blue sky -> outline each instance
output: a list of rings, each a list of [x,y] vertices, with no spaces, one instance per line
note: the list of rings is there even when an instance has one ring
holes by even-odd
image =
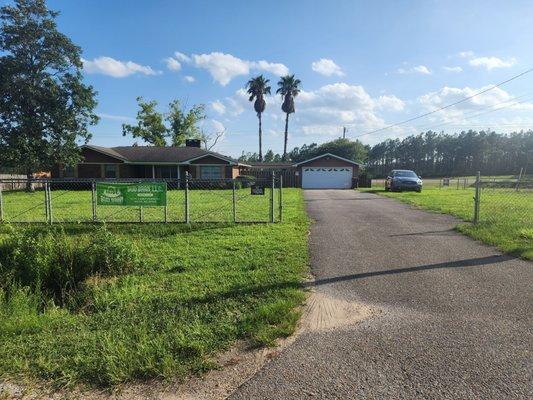
[[[137,111],[135,97],[158,100],[162,110],[175,97],[187,104],[205,103],[209,118],[202,127],[208,133],[225,129],[225,136],[215,150],[235,156],[244,151],[257,151],[257,119],[241,88],[251,76],[263,72],[271,81],[274,93],[279,74],[291,72],[301,79],[303,92],[296,100],[296,114],[291,115],[289,147],[334,139],[341,134],[343,125],[348,127],[349,138],[436,108],[460,99],[492,84],[500,82],[533,66],[533,2],[529,1],[313,1],[137,1],[133,0],[93,1],[48,0],[49,7],[60,11],[59,28],[83,48],[86,79],[98,92],[100,123],[92,129],[94,135],[92,143],[106,146],[131,144],[133,139],[121,136],[121,123],[133,121]],[[363,142],[371,144],[389,137],[399,137],[425,129],[457,131],[471,126],[477,130],[487,126],[502,132],[533,127],[533,73],[460,105],[407,125],[362,137]],[[264,120],[264,149],[282,150],[283,117],[278,97],[269,98]]]

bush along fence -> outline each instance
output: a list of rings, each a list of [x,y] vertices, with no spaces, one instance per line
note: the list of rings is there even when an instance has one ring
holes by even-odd
[[[110,222],[137,223],[160,222],[188,223],[205,222],[258,222],[273,223],[282,221],[283,199],[283,178],[274,174],[267,178],[239,177],[232,179],[218,179],[214,180],[194,179],[188,176],[181,180],[171,179],[44,179],[30,181],[19,179],[12,181],[0,180],[0,222],[21,223]]]

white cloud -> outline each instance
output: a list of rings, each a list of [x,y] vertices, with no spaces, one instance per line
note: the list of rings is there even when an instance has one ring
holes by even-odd
[[[421,74],[428,75],[432,74],[431,70],[427,67],[423,65],[419,65],[411,68],[406,69],[404,68],[398,68],[396,72],[400,74]]]
[[[205,69],[210,73],[214,80],[221,84],[222,86],[226,86],[234,77],[241,75],[248,75],[249,73],[250,67],[248,62],[240,59],[231,55],[218,52],[214,52],[209,54],[203,54],[199,55],[193,54],[192,59],[196,67]]]
[[[187,74],[184,78],[186,82],[191,83],[195,82],[195,78],[192,76],[188,75]]]
[[[462,67],[458,66],[448,67],[450,66],[444,66],[443,69],[448,72],[459,73],[463,71]]]
[[[458,56],[461,58],[470,58],[474,56],[474,52],[470,50],[466,51],[463,51],[458,53]]]
[[[324,136],[338,136],[342,134],[342,126],[348,126],[351,132],[355,133],[380,128],[386,125],[381,113],[402,111],[405,107],[405,102],[393,95],[382,95],[378,97],[371,97],[362,86],[352,85],[345,83],[335,83],[323,86],[313,91],[301,91],[295,100],[296,104],[296,113],[291,116],[291,134],[293,138],[306,136],[306,140],[323,140]],[[254,117],[253,105],[248,101],[248,95],[244,89],[240,89],[231,96],[220,101],[225,107],[226,115],[234,117],[245,112]],[[267,107],[264,116],[269,121],[268,128],[276,131],[283,132],[284,117],[281,108],[281,96],[266,96]],[[391,134],[390,130],[386,134]]]
[[[475,114],[487,111],[496,110],[500,108],[513,111],[524,110],[533,110],[533,103],[521,102],[518,101],[506,91],[500,88],[495,88],[485,93],[476,96],[453,107],[438,112],[435,115],[434,121],[447,123],[452,122],[456,123],[465,121],[465,113]],[[443,106],[462,100],[494,86],[490,85],[478,88],[464,87],[465,88],[444,87],[436,92],[431,92],[419,97],[418,101],[429,111],[432,111]]]
[[[97,113],[97,114],[99,118],[108,120],[126,122],[131,122],[135,121],[135,118],[130,117],[126,116],[109,114],[103,113]]]
[[[379,97],[376,101],[377,105],[380,109],[387,109],[393,111],[401,111],[405,108],[405,104],[403,100],[400,99],[393,95],[384,95]]]
[[[355,132],[376,129],[384,126],[385,122],[382,116],[378,115],[378,111],[398,111],[404,109],[404,102],[393,95],[382,96],[373,99],[362,86],[350,85],[342,82],[323,86],[314,91],[302,91],[296,101],[296,109],[302,133],[309,135],[340,135],[342,125],[347,125]]]
[[[82,59],[84,70],[88,73],[93,73],[102,74],[118,78],[126,77],[136,73],[147,75],[155,75],[158,73],[148,66],[144,66],[131,61],[121,61],[108,57],[102,56],[104,57],[98,57],[92,60]]]
[[[256,62],[250,62],[250,68],[252,69],[269,72],[273,74],[281,77],[289,74],[289,70],[284,64],[278,63],[271,63],[263,60]]]
[[[507,60],[503,60],[497,57],[491,56],[493,57],[480,57],[469,60],[469,65],[476,67],[484,67],[489,71],[496,68],[506,68],[511,67],[516,64],[516,59],[512,58]]]
[[[211,127],[211,128],[213,132],[222,132],[226,130],[226,129],[223,123],[217,120],[213,119],[211,121],[210,119]]]
[[[223,103],[218,100],[214,101],[211,104],[212,109],[218,113],[218,114],[222,115],[226,113],[226,107]]]
[[[342,76],[345,74],[342,70],[333,60],[329,59],[322,58],[322,59],[312,62],[311,66],[313,71],[326,76],[331,76],[333,75]]]
[[[177,50],[174,54],[174,56],[177,60],[182,62],[189,63],[191,62],[191,58],[188,56],[178,51]]]
[[[181,65],[179,61],[171,57],[167,57],[169,58],[165,58],[164,61],[165,62],[168,69],[172,71],[180,71],[181,69]]]
[[[279,76],[287,75],[289,71],[288,67],[281,63],[275,63],[264,60],[254,61],[243,60],[230,54],[219,52],[212,52],[208,54],[194,54],[190,57],[180,52],[175,52],[172,61],[188,63],[194,67],[207,70],[214,80],[223,86],[225,86],[233,79],[238,76],[248,75],[252,70],[257,71],[264,71]]]

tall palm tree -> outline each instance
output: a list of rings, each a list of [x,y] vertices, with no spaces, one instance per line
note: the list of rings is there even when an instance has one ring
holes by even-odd
[[[281,77],[278,83],[278,88],[276,93],[281,95],[283,99],[282,107],[282,111],[286,113],[285,127],[284,138],[284,145],[283,160],[286,161],[287,157],[288,128],[289,116],[290,114],[295,112],[294,98],[299,94],[300,90],[299,86],[302,82],[298,79],[295,79],[295,74],[291,75],[288,75]]]
[[[264,78],[262,74],[249,80],[246,85],[248,95],[250,95],[249,100],[250,102],[254,101],[254,108],[257,114],[259,122],[259,161],[262,161],[262,124],[261,115],[265,110],[266,106],[266,102],[264,99],[264,95],[271,93],[271,88],[268,84],[269,80]]]

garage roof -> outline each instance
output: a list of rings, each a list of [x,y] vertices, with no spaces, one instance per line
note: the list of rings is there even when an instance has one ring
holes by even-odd
[[[361,166],[364,164],[360,163],[359,163],[339,156],[331,153],[325,153],[306,160],[293,164],[296,167],[302,164],[322,158],[328,156],[341,160],[354,165]]]

